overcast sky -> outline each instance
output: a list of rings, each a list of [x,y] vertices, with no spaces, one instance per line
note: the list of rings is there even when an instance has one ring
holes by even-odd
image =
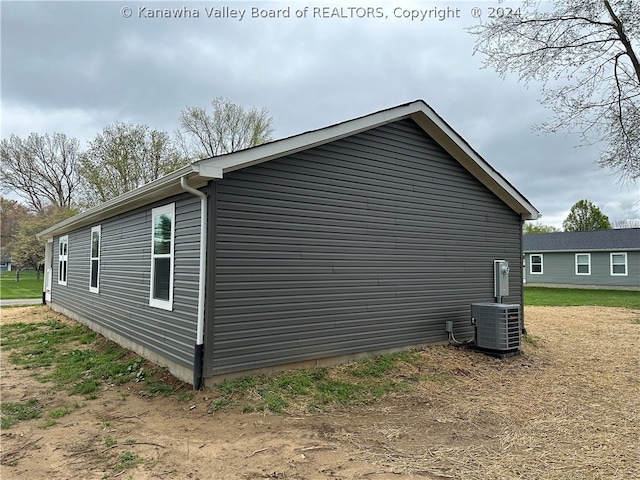
[[[549,112],[538,103],[539,93],[536,85],[523,86],[512,76],[502,81],[493,70],[481,69],[481,56],[473,56],[474,39],[464,28],[478,21],[474,14],[485,18],[498,1],[345,2],[301,1],[270,2],[242,1],[216,2],[182,2],[117,0],[104,2],[1,2],[1,66],[2,136],[61,132],[79,139],[83,146],[108,124],[119,121],[145,124],[171,133],[177,128],[180,111],[187,106],[207,107],[212,98],[222,96],[246,107],[265,107],[273,117],[276,139],[337,123],[417,99],[424,100],[543,213],[540,222],[560,227],[571,206],[580,199],[590,199],[613,221],[640,218],[640,184],[620,185],[616,176],[596,165],[597,147],[576,148],[577,138],[561,134],[544,136],[531,128],[548,118]],[[183,18],[152,17],[157,8],[181,10]],[[341,15],[354,18],[331,17],[336,6],[358,5],[359,10],[342,10]],[[255,13],[268,15],[279,8],[281,18],[254,18]],[[426,18],[405,18],[417,9]],[[517,7],[519,2],[508,0],[499,5]]]

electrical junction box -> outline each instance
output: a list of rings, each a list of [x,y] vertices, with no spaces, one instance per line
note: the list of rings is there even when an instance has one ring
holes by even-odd
[[[510,271],[508,262],[505,260],[494,260],[494,295],[499,302],[503,297],[509,296],[509,271]]]

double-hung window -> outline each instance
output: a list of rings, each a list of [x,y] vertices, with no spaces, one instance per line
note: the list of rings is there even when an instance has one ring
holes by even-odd
[[[575,254],[575,275],[591,275],[590,267],[591,259],[589,253],[585,253],[581,254]]]
[[[68,263],[68,236],[66,235],[59,238],[59,244],[58,259],[59,263],[58,268],[58,284],[63,285],[67,285]]]
[[[621,252],[619,253],[610,253],[610,274],[613,276],[627,276],[627,252]]]
[[[90,264],[90,292],[98,293],[99,291],[100,258],[101,228],[101,226],[96,226],[91,228],[91,241]]]
[[[530,274],[543,274],[543,254],[530,254],[529,259],[529,268]]]
[[[172,204],[152,209],[152,234],[151,257],[151,278],[150,305],[167,310],[172,310],[173,296],[174,243],[175,219],[175,204]]]

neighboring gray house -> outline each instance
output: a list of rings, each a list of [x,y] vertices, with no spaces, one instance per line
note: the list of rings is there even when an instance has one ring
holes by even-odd
[[[2,256],[0,262],[0,271],[10,271],[12,270],[12,266],[11,257],[9,256]]]
[[[202,160],[60,223],[38,234],[47,241],[45,296],[52,308],[80,321],[117,342],[170,369],[174,375],[199,387],[232,375],[346,361],[360,356],[448,340],[444,322],[452,320],[457,337],[471,336],[470,303],[494,301],[493,262],[499,258],[520,265],[523,221],[538,218],[538,211],[424,102],[417,101],[352,120],[223,156]],[[509,304],[522,302],[521,269],[511,268]]]
[[[525,281],[527,285],[548,286],[557,286],[640,289],[640,228],[534,234],[523,235]]]

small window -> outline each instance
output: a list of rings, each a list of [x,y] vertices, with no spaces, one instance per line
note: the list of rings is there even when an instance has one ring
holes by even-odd
[[[172,311],[173,293],[174,235],[174,229],[175,205],[171,204],[166,206],[156,208],[152,210],[152,233],[151,280],[150,305],[156,307]]]
[[[627,253],[611,253],[610,255],[611,275],[614,276],[627,276]]]
[[[530,274],[543,274],[543,254],[531,254],[529,258],[530,268]]]
[[[58,275],[58,284],[63,285],[67,285],[68,263],[68,236],[65,235],[59,238],[59,247],[58,258],[59,262]]]
[[[100,261],[101,226],[96,226],[91,228],[91,241],[90,264],[90,292],[99,293],[99,283]]]
[[[590,275],[590,254],[575,254],[575,271],[576,275]]]

